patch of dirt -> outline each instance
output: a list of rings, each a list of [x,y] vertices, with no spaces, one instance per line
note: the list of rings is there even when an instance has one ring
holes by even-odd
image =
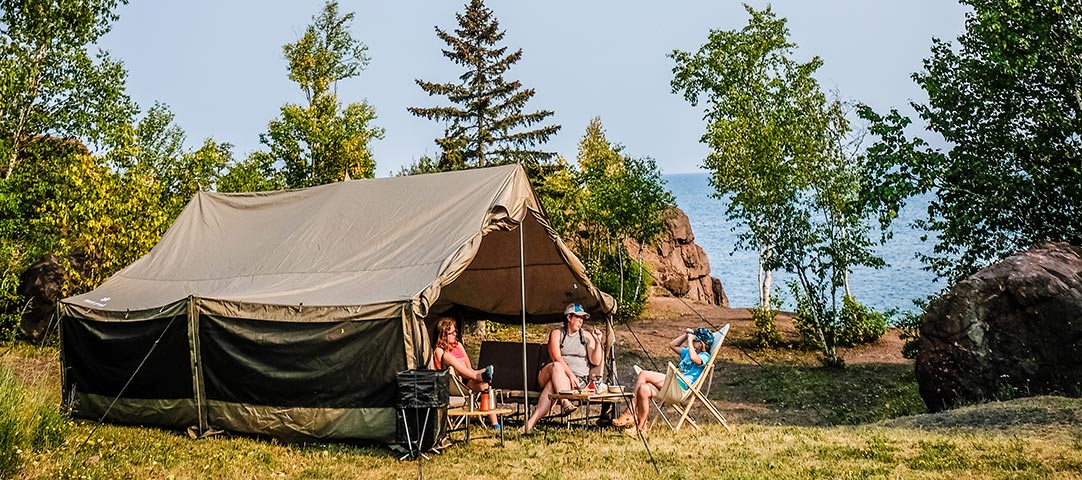
[[[667,362],[677,363],[678,357],[669,347],[670,341],[686,328],[706,327],[715,330],[728,323],[732,326],[717,359],[718,366],[712,400],[732,422],[745,423],[803,425],[823,423],[819,415],[809,411],[809,406],[787,408],[774,404],[751,399],[741,391],[744,379],[763,375],[763,366],[820,367],[817,352],[799,346],[799,336],[793,325],[791,314],[782,313],[776,322],[779,332],[790,347],[764,350],[753,348],[750,339],[755,326],[747,308],[725,308],[668,297],[651,297],[640,320],[628,325],[616,325],[618,377],[626,384],[635,378],[631,367],[637,364],[644,368],[664,372]],[[898,336],[899,331],[891,329],[878,342],[854,348],[842,348],[838,351],[849,367],[858,368],[862,365],[881,365],[896,371],[912,369],[912,362],[901,355],[903,341]]]
[[[638,337],[652,355],[660,354],[671,355],[668,345],[671,340],[686,328],[706,327],[715,330],[727,323],[732,324],[725,343],[747,341],[755,327],[748,308],[724,308],[719,306],[690,302],[670,297],[651,297],[641,319],[631,325],[632,334],[626,326],[617,326],[617,345],[637,347],[634,336]],[[839,348],[839,352],[847,364],[883,363],[888,364],[904,364],[912,362],[900,355],[904,341],[900,339],[898,330],[890,329],[880,340],[872,344],[851,348]],[[777,328],[785,341],[795,344],[799,338],[790,314],[783,312],[776,321]],[[815,361],[815,353],[811,352],[808,360]],[[733,353],[722,351],[722,358]]]

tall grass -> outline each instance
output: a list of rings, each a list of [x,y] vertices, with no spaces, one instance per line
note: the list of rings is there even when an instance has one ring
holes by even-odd
[[[8,478],[18,472],[26,456],[38,452],[55,448],[62,444],[69,427],[68,419],[60,410],[58,405],[52,401],[47,389],[40,386],[23,387],[16,377],[12,369],[6,366],[0,366],[0,478]]]

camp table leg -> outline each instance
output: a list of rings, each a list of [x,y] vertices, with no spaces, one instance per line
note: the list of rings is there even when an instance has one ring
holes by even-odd
[[[471,419],[469,416],[466,416],[465,421],[466,425],[465,442],[468,443],[470,439]]]

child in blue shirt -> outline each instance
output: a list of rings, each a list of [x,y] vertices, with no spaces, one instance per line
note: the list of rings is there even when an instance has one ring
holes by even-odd
[[[632,390],[634,416],[629,410],[621,416],[613,420],[613,425],[621,427],[629,427],[623,433],[633,436],[637,436],[639,431],[646,432],[649,411],[650,399],[658,395],[665,378],[665,374],[647,370],[643,370],[639,372]],[[685,332],[671,341],[670,348],[680,355],[679,371],[691,382],[695,382],[702,373],[709,358],[714,339],[713,335],[705,328],[692,329],[688,327]],[[685,389],[689,387],[681,382],[681,387]]]

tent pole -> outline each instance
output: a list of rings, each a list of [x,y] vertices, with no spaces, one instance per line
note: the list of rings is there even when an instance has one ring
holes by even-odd
[[[526,299],[525,276],[524,245],[524,230],[526,218],[525,215],[519,225],[520,267],[521,309],[521,326],[523,382],[523,401],[525,408],[525,418],[530,419],[530,409],[528,393],[528,389],[529,383],[527,367],[526,315]]]
[[[204,387],[203,368],[201,353],[199,327],[199,314],[197,302],[193,294],[187,297],[187,315],[192,374],[193,388],[197,410],[199,435],[205,433],[208,429],[206,398]]]

